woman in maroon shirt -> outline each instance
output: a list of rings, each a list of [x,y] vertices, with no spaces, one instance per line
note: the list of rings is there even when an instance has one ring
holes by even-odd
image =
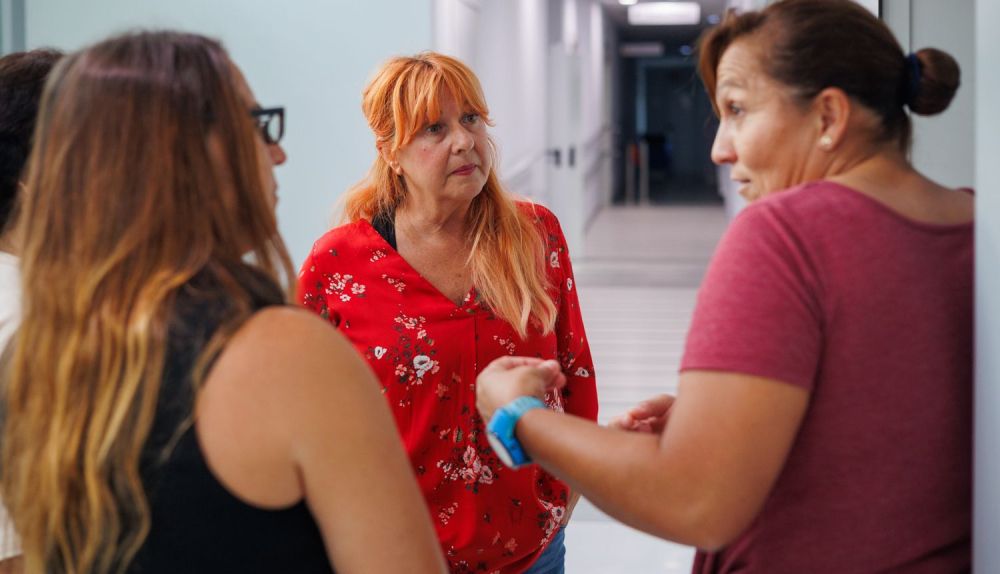
[[[944,187],[919,174],[907,161],[911,123],[905,110],[928,115],[945,110],[958,87],[958,67],[950,56],[929,48],[907,57],[884,24],[849,0],[784,0],[759,11],[730,17],[701,41],[701,73],[721,119],[712,160],[730,164],[748,199],[760,199],[737,217],[718,248],[702,286],[682,363],[678,397],[659,397],[632,410],[611,430],[538,409],[511,415],[509,402],[559,385],[562,377],[547,364],[515,357],[490,365],[478,379],[480,413],[505,419],[528,454],[613,516],[655,535],[700,547],[694,571],[752,573],[962,572],[970,569],[971,489],[973,199],[969,193]]]
[[[461,61],[429,52],[412,58],[395,58],[385,63],[364,92],[363,109],[376,138],[378,155],[368,177],[349,193],[345,206],[348,223],[325,234],[316,243],[299,276],[301,302],[336,325],[376,371],[429,508],[452,572],[562,572],[562,529],[574,504],[565,484],[535,466],[521,470],[507,469],[489,447],[475,404],[475,379],[483,367],[499,356],[519,355],[558,360],[569,382],[562,392],[547,396],[548,407],[595,421],[597,405],[593,368],[579,308],[568,251],[556,218],[544,207],[517,201],[502,189],[495,170],[495,149],[487,133],[488,111],[478,80]]]

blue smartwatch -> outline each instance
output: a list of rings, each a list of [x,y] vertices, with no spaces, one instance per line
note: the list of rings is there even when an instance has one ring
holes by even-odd
[[[524,450],[515,435],[515,427],[518,421],[527,411],[540,408],[547,408],[544,402],[532,396],[522,396],[496,410],[486,427],[488,441],[500,460],[509,468],[518,468],[532,461]]]

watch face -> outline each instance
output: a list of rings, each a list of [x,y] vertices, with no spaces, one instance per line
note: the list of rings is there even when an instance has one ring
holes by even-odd
[[[491,432],[487,432],[486,434],[489,443],[496,454],[503,464],[509,467],[514,468],[514,463],[506,447],[496,435]]]

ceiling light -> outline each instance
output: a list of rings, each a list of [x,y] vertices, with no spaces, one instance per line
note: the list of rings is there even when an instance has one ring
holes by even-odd
[[[638,0],[618,0],[621,5],[625,6],[629,6],[634,5],[636,4]]]
[[[700,23],[701,15],[701,6],[695,2],[650,2],[629,6],[628,11],[628,22],[633,25],[696,25]]]

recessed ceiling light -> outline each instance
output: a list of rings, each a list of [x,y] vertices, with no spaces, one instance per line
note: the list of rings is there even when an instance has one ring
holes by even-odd
[[[628,7],[628,22],[633,25],[696,25],[700,23],[701,15],[701,6],[695,2],[649,2],[635,5]]]
[[[634,5],[636,4],[638,0],[618,0],[620,5],[629,6]]]

